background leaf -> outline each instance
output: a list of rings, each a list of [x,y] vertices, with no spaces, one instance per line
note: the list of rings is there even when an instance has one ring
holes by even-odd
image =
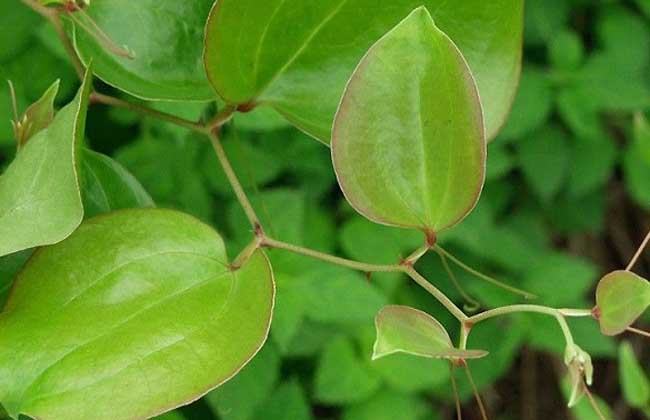
[[[208,75],[217,92],[229,103],[240,104],[251,102],[270,105],[294,124],[325,143],[329,143],[331,124],[346,81],[367,49],[416,7],[423,5],[432,13],[438,26],[456,42],[467,59],[477,80],[484,106],[488,137],[493,137],[503,123],[513,98],[520,65],[523,2],[516,0],[501,0],[487,4],[474,0],[465,0],[453,3],[437,0],[421,2],[406,0],[392,1],[389,7],[379,7],[371,0],[306,3],[295,0],[291,1],[222,0],[213,10],[207,27],[205,59]],[[500,22],[494,26],[488,22]]]

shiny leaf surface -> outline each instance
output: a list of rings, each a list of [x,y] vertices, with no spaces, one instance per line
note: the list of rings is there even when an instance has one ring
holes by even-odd
[[[222,239],[211,228],[188,215],[168,210],[143,209],[119,211],[87,220],[64,242],[38,250],[17,279],[8,302],[0,316],[0,401],[11,415],[21,413],[40,419],[123,419],[146,418],[194,400],[232,377],[253,357],[267,337],[274,297],[273,277],[268,261],[262,251],[256,251],[239,270],[230,271]]]
[[[441,324],[428,314],[410,307],[394,305],[390,305],[383,308],[378,314],[375,320],[377,335],[373,351],[373,360],[388,355],[399,352],[425,357],[436,358],[461,359],[480,358],[486,356],[487,352],[480,350],[461,350],[454,348],[449,335]]]
[[[77,95],[71,103],[59,111],[48,128],[37,133],[22,149],[0,178],[0,256],[36,246],[56,243],[66,238],[82,222],[83,210],[78,177],[78,156],[83,138],[90,85],[90,77],[88,73]]]
[[[485,175],[486,147],[479,99],[472,76],[462,56],[450,39],[436,27],[425,8],[418,8],[370,49],[355,71],[347,87],[334,123],[332,141],[332,158],[341,188],[351,205],[367,218],[380,223],[437,232],[455,225],[473,208],[481,191]]]
[[[601,279],[596,290],[596,309],[602,333],[608,335],[615,335],[621,333],[634,322],[645,310],[650,304],[650,282],[632,272],[620,270],[608,274]]]
[[[75,41],[77,49],[83,61],[93,60],[95,74],[104,81],[130,94],[147,99],[208,100],[215,96],[207,81],[201,58],[205,23],[213,0],[202,0],[190,2],[170,0],[93,0],[84,10],[113,43],[134,53],[134,58],[121,57],[108,50],[86,31],[77,26],[75,30]]]
[[[467,59],[477,80],[485,110],[488,137],[492,138],[505,120],[516,89],[520,68],[523,16],[523,0],[500,0],[488,2],[473,0],[446,1],[442,0],[347,0],[325,1],[277,0],[219,0],[213,9],[207,25],[205,59],[208,76],[216,90],[225,101],[235,104],[258,103],[272,106],[294,124],[325,143],[329,143],[332,121],[346,82],[368,48],[418,6],[425,5],[432,14],[438,26],[456,42]]]

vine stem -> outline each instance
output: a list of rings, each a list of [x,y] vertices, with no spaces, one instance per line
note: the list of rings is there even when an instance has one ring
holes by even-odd
[[[447,251],[438,245],[433,248],[438,254],[447,258],[455,264],[471,274],[492,284],[507,290],[513,293],[521,295],[527,299],[532,299],[536,298],[536,295],[530,293],[504,283],[489,276],[469,266]]]
[[[55,9],[51,9],[42,5],[35,0],[21,0],[24,4],[47,19],[52,25],[63,46],[70,58],[73,66],[80,80],[82,80],[85,72],[85,67],[77,55],[73,45],[70,39],[66,33],[61,20],[59,11]]]
[[[538,313],[555,317],[561,329],[566,341],[567,345],[574,345],[574,340],[568,325],[562,311],[567,311],[574,312],[577,310],[561,309],[557,309],[538,305],[522,304],[518,305],[510,305],[488,310],[468,318],[468,323],[475,324],[488,319],[503,315],[521,312]]]
[[[633,268],[643,251],[650,241],[650,230],[646,235],[644,239],[634,255],[628,264],[625,270],[629,271]]]
[[[294,253],[307,256],[359,271],[370,272],[405,272],[407,268],[403,265],[381,265],[365,263],[352,260],[324,253],[318,251],[284,242],[266,236],[262,239],[261,246],[265,247],[285,250]]]
[[[232,167],[219,138],[217,130],[212,130],[208,134],[218,159],[235,194],[237,199],[245,212],[246,216],[254,230],[256,235],[263,233],[262,226],[254,209]]]
[[[207,127],[197,122],[195,122],[170,114],[152,109],[148,107],[125,101],[115,97],[95,92],[91,93],[91,102],[126,109],[141,114],[141,115],[156,118],[168,122],[202,134],[209,134]]]

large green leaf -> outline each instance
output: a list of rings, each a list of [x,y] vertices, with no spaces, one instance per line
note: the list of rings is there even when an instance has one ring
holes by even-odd
[[[646,407],[650,399],[650,382],[646,374],[640,364],[635,355],[634,350],[629,342],[625,341],[619,346],[619,376],[624,397],[627,403],[635,407],[642,408]]]
[[[630,271],[618,270],[605,275],[600,281],[596,290],[596,312],[602,333],[608,335],[615,335],[621,333],[634,322],[645,310],[650,304],[650,282]]]
[[[36,246],[56,243],[64,239],[73,232],[83,218],[83,210],[78,177],[78,158],[83,137],[89,93],[91,85],[89,72],[87,72],[78,94],[71,103],[59,111],[50,125],[45,129],[37,133],[20,151],[15,159],[0,178],[0,256]]]
[[[486,356],[487,352],[480,350],[459,350],[454,347],[448,334],[444,328],[436,319],[421,311],[407,306],[390,305],[383,308],[378,314],[375,321],[377,333],[377,337],[373,351],[373,360],[395,353],[400,352],[425,357],[436,358],[461,359],[480,358]]]
[[[169,0],[94,0],[84,10],[116,45],[125,46],[135,54],[134,58],[121,57],[109,51],[79,26],[75,30],[75,45],[83,61],[93,60],[95,74],[104,81],[130,94],[147,99],[210,100],[215,96],[207,81],[201,58],[205,23],[214,0],[183,1]]]
[[[22,413],[40,419],[128,419],[148,417],[194,400],[232,377],[253,357],[267,337],[274,298],[274,285],[269,263],[262,251],[256,251],[240,269],[232,271],[229,267],[223,242],[213,230],[190,216],[170,210],[142,209],[118,211],[85,221],[66,241],[38,250],[18,277],[6,307],[0,315],[0,401],[12,416]]]
[[[82,164],[83,196],[84,209],[86,218],[119,209],[151,207],[155,206],[153,200],[136,178],[117,162],[109,157],[85,148],[83,152]]]
[[[347,199],[361,214],[376,222],[438,232],[459,222],[474,206],[480,194],[485,176],[486,147],[479,98],[470,70],[454,43],[435,26],[427,10],[419,7],[370,49],[353,74],[346,89],[334,123],[332,138],[332,156],[339,183]]]
[[[298,127],[328,144],[333,117],[346,82],[357,64],[369,47],[415,8],[424,5],[430,10],[439,26],[458,44],[476,77],[484,106],[488,137],[493,137],[504,122],[515,92],[520,68],[523,16],[523,0],[498,0],[494,1],[466,0],[449,1],[441,0],[345,0],[323,1],[281,0],[218,0],[207,23],[205,59],[208,76],[216,90],[226,102],[237,104],[255,103],[271,105]]]

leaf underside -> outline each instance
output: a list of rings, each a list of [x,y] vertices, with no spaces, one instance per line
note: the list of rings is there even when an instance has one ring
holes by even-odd
[[[615,335],[624,331],[650,306],[650,283],[645,279],[629,271],[619,270],[608,274],[601,279],[596,290],[596,303],[599,314],[599,322],[602,333],[608,335]]]

